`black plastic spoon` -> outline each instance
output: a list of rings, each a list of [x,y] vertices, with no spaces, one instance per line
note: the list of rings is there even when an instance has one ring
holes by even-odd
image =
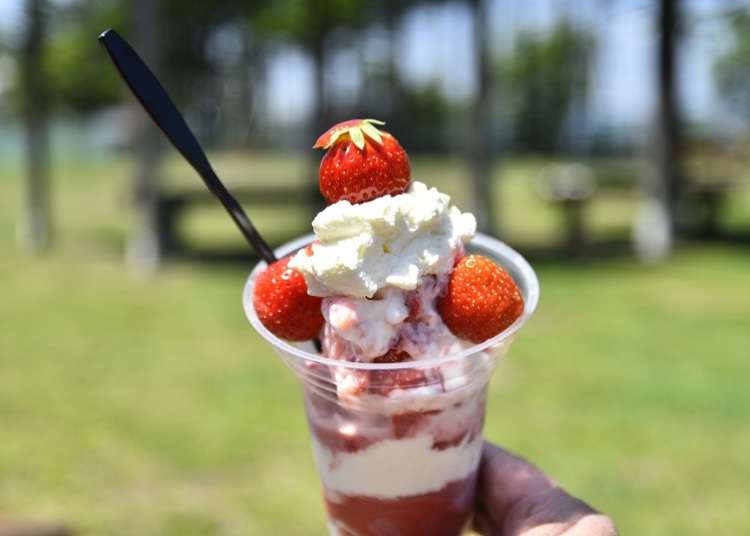
[[[128,43],[111,28],[101,33],[97,40],[104,46],[123,79],[152,119],[182,155],[201,177],[209,190],[218,198],[250,245],[261,258],[269,264],[277,260],[273,251],[258,232],[238,202],[228,191],[216,175],[203,150],[182,116],[156,77]]]

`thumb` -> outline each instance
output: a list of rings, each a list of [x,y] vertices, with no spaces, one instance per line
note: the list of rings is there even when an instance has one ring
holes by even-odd
[[[584,502],[569,495],[532,464],[496,446],[485,442],[479,473],[475,519],[475,528],[482,534],[489,536],[616,536],[617,532],[611,520],[597,512]]]

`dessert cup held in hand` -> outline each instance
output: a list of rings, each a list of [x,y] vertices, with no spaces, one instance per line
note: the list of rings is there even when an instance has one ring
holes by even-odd
[[[539,289],[534,271],[518,253],[495,239],[478,234],[467,247],[468,253],[478,253],[493,259],[512,275],[524,298],[524,312],[513,324],[500,334],[478,345],[466,344],[465,349],[453,355],[421,358],[417,361],[397,363],[357,363],[328,359],[316,353],[312,343],[292,344],[277,338],[260,323],[252,304],[254,280],[266,264],[261,262],[251,274],[244,289],[243,304],[252,326],[272,344],[278,354],[301,381],[315,456],[323,487],[331,534],[345,536],[454,536],[460,534],[470,519],[481,447],[487,385],[497,360],[506,353],[514,335],[531,315],[537,305]],[[279,258],[294,252],[313,240],[312,234],[286,244],[277,250]]]

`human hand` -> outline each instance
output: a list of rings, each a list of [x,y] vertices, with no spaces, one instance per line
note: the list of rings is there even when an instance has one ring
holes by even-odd
[[[478,477],[478,487],[475,508],[474,529],[484,536],[617,536],[617,531],[611,519],[597,512],[581,500],[573,497],[560,488],[548,477],[528,462],[490,443],[485,442]]]

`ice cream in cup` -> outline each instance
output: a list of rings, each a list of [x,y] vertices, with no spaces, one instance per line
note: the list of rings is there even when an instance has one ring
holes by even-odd
[[[301,382],[315,458],[322,483],[331,534],[346,536],[455,536],[463,531],[470,519],[481,449],[487,387],[497,360],[506,353],[514,336],[535,310],[540,290],[534,271],[517,252],[496,239],[477,233],[474,217],[452,205],[449,196],[410,178],[408,158],[394,137],[376,127],[382,123],[371,120],[351,120],[331,128],[315,145],[328,150],[320,166],[320,188],[329,205],[313,219],[313,232],[278,248],[276,264],[260,263],[249,276],[243,295],[244,310],[253,327],[268,341]]]

